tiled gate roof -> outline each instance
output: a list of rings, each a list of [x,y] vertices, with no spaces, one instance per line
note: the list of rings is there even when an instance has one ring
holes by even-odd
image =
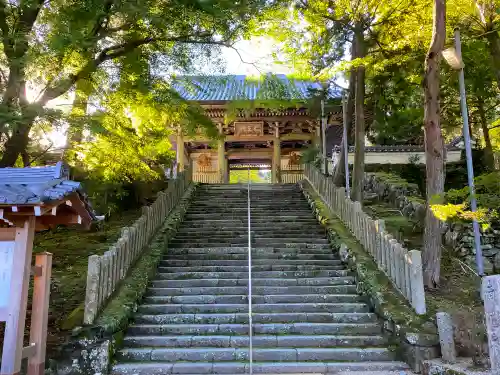
[[[313,90],[320,90],[323,86],[318,82],[307,80],[290,78],[283,74],[268,75],[262,79],[255,79],[242,75],[212,76],[181,76],[177,78],[173,85],[176,91],[186,100],[199,101],[218,101],[272,99],[278,99],[303,100],[309,98]],[[337,92],[333,94],[337,97]]]

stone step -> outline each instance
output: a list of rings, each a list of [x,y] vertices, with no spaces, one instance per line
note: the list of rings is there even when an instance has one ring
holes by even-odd
[[[253,313],[312,313],[316,312],[341,313],[360,313],[369,312],[368,304],[362,303],[281,303],[279,304],[253,304],[252,309]],[[248,312],[248,304],[216,304],[143,304],[138,307],[138,312],[142,314],[181,314],[185,313],[189,314],[198,313],[235,313]]]
[[[251,223],[255,223],[257,225],[274,225],[278,223],[288,223],[292,220],[296,223],[314,224],[319,225],[314,217],[305,217],[296,215],[278,216],[260,215],[262,216],[251,216]],[[204,223],[210,222],[216,224],[221,223],[231,225],[231,223],[237,224],[240,223],[247,223],[248,219],[248,216],[244,214],[238,216],[234,215],[229,216],[214,214],[213,217],[208,217],[204,214],[194,215],[199,217],[190,217],[189,214],[185,217],[184,224],[188,226],[191,222]]]
[[[248,196],[229,196],[207,195],[202,198],[193,200],[191,208],[194,209],[202,207],[205,207],[217,209],[223,209],[227,206],[234,207],[248,208]],[[293,197],[272,195],[267,197],[262,196],[258,197],[259,196],[250,197],[251,201],[251,208],[256,207],[263,207],[273,209],[290,206],[304,208],[309,206],[307,202],[302,200],[303,198],[299,196]]]
[[[261,241],[266,240],[277,242],[297,242],[327,243],[326,234],[318,234],[310,233],[306,230],[299,230],[288,233],[280,233],[281,229],[286,230],[285,228],[279,228],[269,227],[265,230],[261,231],[252,231],[250,235],[253,242],[257,240]],[[225,227],[218,229],[214,228],[212,232],[206,231],[205,233],[185,232],[177,233],[173,240],[181,239],[185,240],[191,238],[197,240],[202,239],[215,241],[216,240],[231,240],[248,241],[248,231],[241,233],[237,233],[231,232],[231,228]],[[273,247],[273,245],[266,245],[264,244],[259,247]],[[207,242],[206,247],[211,247],[209,242]]]
[[[311,260],[338,260],[331,254],[326,253],[320,254],[304,254],[300,253],[296,254],[292,253],[278,253],[262,254],[258,253],[251,257],[254,259],[281,260],[302,260],[306,261]],[[221,254],[207,253],[205,254],[169,254],[164,256],[162,260],[209,260],[248,260],[248,254]]]
[[[297,189],[271,190],[265,190],[254,187],[256,186],[250,186],[250,196],[256,199],[262,197],[273,196],[278,197],[282,197],[285,199],[289,199],[299,197],[303,199],[301,196],[302,195],[301,191]],[[248,188],[246,185],[237,189],[227,190],[208,190],[200,189],[197,193],[195,199],[202,199],[206,196],[223,197],[230,197],[234,198],[239,197],[239,198],[248,196]]]
[[[248,218],[248,210],[226,209],[228,210],[212,210],[208,209],[204,211],[200,210],[195,211],[193,210],[189,210],[186,215],[191,218],[198,217],[202,220],[211,219],[209,218],[222,219],[234,218],[243,219]],[[251,209],[251,221],[255,218],[263,218],[271,216],[273,217],[299,217],[304,219],[308,218],[313,219],[314,217],[310,209],[296,210],[298,209],[282,210],[258,209]]]
[[[317,242],[317,241],[321,242],[327,239],[324,234],[316,234],[300,230],[284,232],[278,232],[270,228],[268,230],[262,231],[252,231],[250,235],[252,239],[268,238],[271,239],[286,239],[288,238],[292,240],[301,239],[302,242]],[[203,239],[207,239],[207,234],[210,238],[223,239],[227,239],[240,238],[248,240],[248,231],[242,231],[238,233],[233,232],[228,229],[223,229],[226,231],[218,231],[214,230],[211,234],[207,231],[206,233],[192,232],[184,232],[176,233],[175,239],[198,238]]]
[[[213,229],[209,228],[205,229],[185,227],[179,230],[176,234],[177,236],[194,235],[202,236],[203,235],[234,236],[248,236],[248,228],[234,229],[227,228]],[[284,235],[289,235],[291,236],[300,235],[307,233],[310,237],[314,235],[325,235],[326,231],[322,228],[317,226],[306,231],[299,227],[295,229],[280,228],[279,234]],[[251,228],[250,234],[253,235],[276,234],[274,228],[268,226],[260,229]]]
[[[217,230],[225,229],[226,230],[248,230],[248,220],[228,221],[221,221],[223,220],[213,221],[196,221],[186,222],[181,226],[180,230],[186,229],[195,230],[201,229],[206,230],[213,228]],[[308,221],[306,222],[290,222],[286,221],[269,223],[258,223],[251,221],[251,230],[273,230],[280,229],[287,230],[285,229],[304,230],[313,230],[324,227],[318,226],[317,222]]]
[[[262,334],[267,335],[366,335],[381,334],[382,330],[379,324],[373,322],[363,323],[321,323],[302,322],[298,323],[255,323],[253,326],[253,334],[256,335]],[[160,324],[139,324],[135,323],[129,326],[128,334],[133,335],[248,335],[248,324]]]
[[[285,294],[343,294],[356,293],[356,285],[340,285],[318,286],[311,286],[257,286],[251,288],[254,295]],[[163,295],[167,296],[178,295],[191,295],[210,294],[223,295],[246,294],[248,291],[248,287],[242,286],[237,286],[235,287],[201,287],[179,288],[161,288],[149,287],[147,291],[149,295]]]
[[[291,229],[298,230],[315,230],[322,227],[311,220],[298,220],[290,219],[293,221],[278,221],[270,223],[271,222],[265,220],[259,221],[251,220],[251,231],[262,230],[287,230]],[[235,229],[246,230],[248,229],[248,220],[246,219],[214,220],[202,220],[186,221],[181,228],[201,228],[205,229],[214,228],[214,230],[228,230],[230,231]]]
[[[313,313],[253,313],[252,318],[254,323],[359,323],[376,322],[376,315],[372,313],[331,313],[315,312]],[[207,313],[185,314],[145,314],[139,313],[135,315],[135,322],[139,324],[231,324],[248,323],[249,318],[247,313]]]
[[[257,198],[263,196],[273,195],[277,197],[279,196],[290,199],[291,198],[300,197],[302,194],[301,190],[297,189],[271,190],[265,190],[256,188],[252,185],[250,188],[250,193],[251,197]],[[248,195],[248,188],[245,184],[244,188],[243,186],[238,189],[226,190],[208,190],[200,189],[197,195],[200,199],[208,195],[213,196],[217,196],[242,197],[240,196],[247,197]]]
[[[338,255],[329,248],[325,249],[319,248],[288,248],[284,247],[278,248],[258,248],[252,247],[252,255],[279,254],[285,253],[288,254],[329,254],[338,259]],[[248,247],[214,247],[212,248],[185,248],[169,249],[167,255],[192,254],[248,254]]]
[[[269,204],[251,204],[250,209],[251,213],[268,212],[294,212],[308,215],[312,214],[310,207],[306,204],[297,204],[289,203],[285,205],[277,205],[274,203]],[[229,204],[225,203],[221,207],[213,204],[209,206],[196,205],[189,208],[188,213],[207,213],[238,212],[242,211],[247,214],[248,209],[248,205],[244,203],[240,204]]]
[[[328,277],[344,277],[349,275],[348,270],[321,270],[317,271],[252,271],[252,278],[260,279],[271,278],[300,278],[321,277],[319,278]],[[188,272],[190,273],[182,272],[164,272],[160,269],[156,276],[156,279],[169,280],[205,279],[248,279],[248,272]]]
[[[248,240],[244,238],[237,238],[233,239],[207,240],[205,244],[199,240],[178,240],[174,239],[168,244],[172,248],[196,247],[203,248],[206,246],[213,247],[241,247],[248,243]],[[299,239],[295,242],[291,242],[290,239],[275,239],[271,240],[255,239],[252,242],[252,247],[257,246],[269,245],[272,246],[284,246],[292,248],[311,248],[330,249],[330,245],[321,242],[315,243],[306,243]]]
[[[298,190],[292,190],[274,191],[270,192],[262,191],[255,190],[251,188],[250,191],[250,198],[254,200],[259,200],[266,197],[271,196],[287,200],[291,200],[293,199],[298,202],[306,202],[303,197],[302,191]],[[248,199],[248,193],[247,188],[233,191],[224,192],[222,191],[208,191],[200,190],[198,195],[197,193],[193,199],[197,201],[211,202],[203,199],[208,196],[216,198],[222,198],[220,197],[235,199]]]
[[[332,362],[316,361],[314,362],[254,362],[252,368],[254,374],[304,374],[306,373],[320,375],[326,374],[347,375],[355,375],[357,371],[362,375],[368,375],[362,371],[365,371],[371,375],[402,375],[399,371],[409,369],[405,363],[396,361],[384,362],[371,361],[371,362],[362,361],[358,362]],[[131,375],[188,374],[244,374],[249,373],[249,367],[248,363],[239,361],[235,362],[198,362],[192,363],[186,362],[168,363],[162,362],[132,363],[113,365],[111,375]],[[390,371],[395,373],[388,373]]]
[[[344,266],[340,263],[336,264],[332,261],[333,264],[309,265],[299,264],[278,265],[268,264],[252,265],[252,272],[281,271],[295,271],[299,272],[306,271],[335,270],[345,270]],[[248,272],[248,265],[242,265],[238,266],[232,265],[214,265],[206,266],[202,265],[190,266],[170,266],[160,266],[158,270],[162,273],[167,272],[181,273],[183,272],[187,273],[192,272],[227,272],[231,271],[240,272]]]
[[[278,216],[271,212],[254,215],[250,219],[250,223],[252,226],[262,226],[266,225],[272,228],[285,226],[292,222],[313,226],[314,224],[317,229],[319,225],[315,217],[311,216],[296,215]],[[192,216],[188,213],[185,218],[183,225],[191,226],[191,223],[204,224],[223,225],[229,228],[235,226],[248,225],[248,217],[246,213],[241,215],[229,214],[224,213],[211,215],[201,214]]]
[[[309,215],[311,214],[311,210],[308,204],[301,202],[278,202],[280,203],[285,203],[281,205],[276,205],[276,202],[271,203],[257,202],[252,202],[250,209],[251,212],[266,211],[280,212],[287,211],[296,211],[303,212]],[[223,203],[215,203],[203,204],[197,203],[191,207],[190,207],[188,212],[193,213],[215,212],[240,211],[247,212],[248,208],[247,202],[225,202]]]
[[[365,348],[258,348],[254,348],[252,352],[254,361],[290,362],[303,361],[390,361],[395,359],[395,353],[386,348],[370,348]],[[174,362],[181,361],[204,362],[217,361],[248,361],[249,350],[246,348],[208,348],[131,348],[120,350],[117,356],[118,359],[129,361],[145,361],[149,360]]]
[[[310,209],[306,210],[299,210],[295,209],[291,210],[276,211],[263,209],[261,210],[255,210],[251,209],[251,222],[256,221],[266,221],[266,217],[269,223],[273,223],[286,222],[288,218],[293,217],[302,222],[307,222],[312,224],[316,219]],[[248,221],[248,210],[233,210],[219,211],[215,210],[199,211],[187,211],[187,219],[191,222],[197,220],[204,222],[209,220],[226,221],[234,220],[237,221]]]
[[[261,304],[278,304],[287,303],[291,304],[296,303],[300,304],[313,303],[354,303],[363,301],[362,297],[356,294],[332,294],[328,295],[310,294],[295,295],[285,294],[279,295],[252,295],[252,302],[254,305]],[[246,293],[239,295],[212,295],[208,294],[198,295],[170,296],[146,296],[143,301],[146,304],[231,304],[248,304],[248,297]]]
[[[261,247],[265,246],[276,247],[282,247],[280,246],[295,248],[313,248],[330,249],[330,245],[326,243],[315,243],[295,242],[291,242],[287,239],[288,240],[270,240],[258,239],[253,241],[252,242],[252,246]],[[213,241],[213,242],[207,239],[206,243],[197,242],[193,242],[179,241],[172,240],[169,245],[174,248],[187,247],[187,248],[198,247],[241,247],[248,242],[243,239],[237,239],[229,241]]]
[[[303,230],[309,229],[311,230],[321,228],[313,219],[309,220],[300,220],[293,218],[271,222],[267,219],[253,218],[251,220],[251,229],[253,231],[262,229],[273,230],[286,230],[290,229]],[[205,219],[199,219],[189,220],[188,218],[181,228],[214,228],[218,230],[232,230],[236,228],[241,228],[244,230],[248,230],[248,221],[247,217],[243,218],[239,218],[233,217],[234,218],[222,219],[224,220],[207,218]],[[267,216],[272,218],[272,213]],[[220,217],[224,217],[222,214]]]
[[[204,208],[218,210],[222,210],[235,207],[235,208],[248,209],[248,200],[247,196],[228,196],[206,195],[203,200],[199,199],[193,199],[190,209],[195,210]],[[273,210],[287,209],[294,208],[303,209],[310,207],[308,203],[302,200],[302,197],[292,197],[269,195],[270,196],[250,197],[250,201],[251,209],[257,208]]]
[[[251,234],[274,234],[283,232],[291,235],[298,234],[302,234],[306,233],[310,234],[310,238],[326,238],[326,233],[325,229],[316,225],[301,225],[297,223],[292,224],[274,225],[269,224],[256,227],[252,222]],[[239,235],[243,234],[247,236],[248,234],[248,222],[242,222],[237,225],[233,224],[214,225],[209,222],[201,225],[195,224],[180,228],[182,229],[176,234],[185,234],[192,235],[205,234],[209,235],[219,233],[225,235],[230,234]],[[261,246],[265,248],[270,246]]]
[[[160,266],[179,266],[183,267],[194,266],[243,266],[247,265],[247,260],[212,260],[208,259],[204,260],[198,259],[199,260],[179,259],[160,260]],[[302,266],[307,270],[311,266],[323,265],[324,266],[328,266],[342,265],[341,261],[336,259],[328,260],[308,260],[306,265],[302,260],[286,259],[281,259],[275,262],[278,265],[298,265]],[[252,259],[252,269],[255,270],[254,266],[263,265],[269,265],[270,260],[264,259]]]
[[[251,239],[252,243],[261,243],[267,241],[275,243],[278,242],[285,243],[299,243],[320,244],[329,244],[329,241],[325,238],[311,238],[311,235],[305,233],[297,234],[293,236],[289,235],[276,233],[277,234],[266,233],[264,234],[255,234],[251,235]],[[236,235],[223,235],[214,233],[211,235],[184,235],[180,234],[176,235],[172,241],[173,242],[199,243],[207,245],[216,242],[226,242],[235,243],[248,244],[248,234]]]
[[[297,347],[305,348],[309,347],[320,348],[343,347],[364,346],[375,347],[387,344],[387,339],[380,335],[364,336],[353,336],[303,335],[258,335],[252,337],[252,343],[254,348],[259,347],[286,347],[290,348]],[[127,347],[167,347],[171,348],[192,347],[245,348],[249,346],[249,336],[222,335],[206,336],[187,335],[185,336],[152,336],[126,336],[123,344]]]
[[[350,285],[355,282],[354,277],[350,276],[344,277],[324,277],[302,278],[252,278],[252,286],[301,286],[312,285],[316,286],[327,285]],[[215,287],[248,286],[248,279],[244,278],[238,279],[222,279],[214,278],[212,279],[197,279],[171,280],[157,279],[150,282],[150,286],[157,288],[181,288],[204,287]]]

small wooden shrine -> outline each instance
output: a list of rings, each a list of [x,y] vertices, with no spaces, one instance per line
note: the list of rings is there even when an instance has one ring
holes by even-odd
[[[88,228],[95,217],[82,191],[81,183],[69,180],[69,169],[61,162],[54,166],[22,168],[0,168],[0,321],[5,322],[1,368],[1,375],[11,375],[20,373],[22,359],[28,358],[28,375],[42,375],[45,369],[45,357],[52,257],[50,253],[36,254],[35,267],[32,267],[32,253],[34,234],[36,230],[44,230],[55,226],[76,224]],[[24,346],[23,341],[30,279],[32,273],[34,277],[29,346]]]

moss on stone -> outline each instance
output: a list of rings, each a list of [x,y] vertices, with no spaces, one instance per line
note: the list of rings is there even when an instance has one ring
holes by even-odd
[[[407,196],[407,198],[409,201],[421,204],[424,204],[425,206],[426,202],[425,199],[424,199],[420,197],[411,196]]]
[[[61,329],[64,330],[71,330],[76,327],[81,325],[83,321],[84,315],[84,303],[82,303],[70,313],[67,317],[61,324]]]
[[[401,177],[399,175],[390,173],[382,172],[376,172],[372,173],[369,173],[369,175],[374,175],[378,179],[388,184],[395,186],[406,187],[410,187],[418,189],[417,185],[409,182]]]
[[[115,344],[114,347],[120,348],[121,346],[122,348],[124,338],[125,336],[125,332],[124,330],[120,330],[122,331],[115,332],[112,337]]]
[[[99,315],[96,320],[94,326],[103,334],[114,334],[123,330],[127,327],[129,319],[136,310],[139,303],[145,293],[150,279],[156,274],[158,265],[168,247],[168,241],[173,238],[179,226],[183,219],[194,191],[197,185],[193,184],[184,195],[180,203],[169,216],[150,244],[148,249],[145,251],[131,271],[129,275],[121,284],[114,296]]]

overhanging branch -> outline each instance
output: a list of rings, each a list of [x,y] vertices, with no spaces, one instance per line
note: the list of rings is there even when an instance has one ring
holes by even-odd
[[[172,42],[190,44],[207,44],[220,45],[228,47],[228,43],[224,41],[216,41],[204,38],[212,37],[212,33],[206,33],[194,35],[186,35],[178,37],[166,38],[148,37],[139,39],[131,40],[105,48],[92,60],[88,61],[77,73],[71,74],[66,78],[59,81],[56,85],[47,87],[37,102],[43,106],[49,101],[58,97],[66,92],[79,80],[87,77],[96,70],[99,65],[106,61],[121,57],[141,46],[157,42]]]

